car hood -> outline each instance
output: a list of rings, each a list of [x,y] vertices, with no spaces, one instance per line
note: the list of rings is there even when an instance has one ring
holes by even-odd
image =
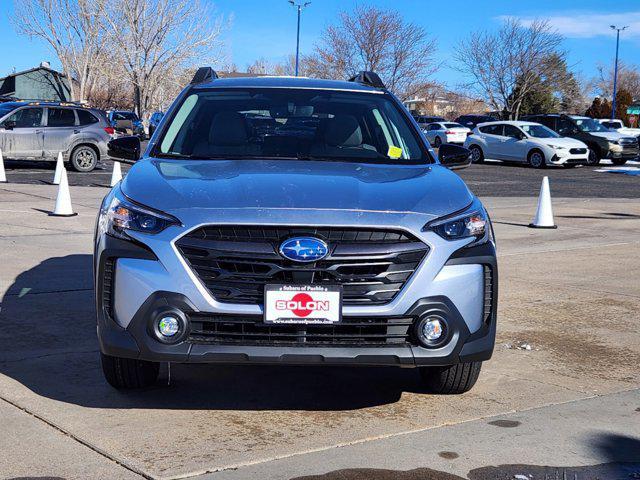
[[[168,213],[190,208],[219,209],[241,208],[268,209],[324,209],[410,213],[424,214],[436,218],[462,209],[469,205],[473,197],[463,181],[454,173],[439,165],[376,165],[356,163],[280,160],[173,160],[145,159],[136,163],[124,179],[121,187],[125,195],[137,202]]]
[[[615,141],[628,136],[624,135],[615,131],[611,131],[609,132],[590,132],[591,134],[592,135],[604,138],[608,140]]]
[[[586,148],[586,145],[582,142],[578,140],[571,138],[564,137],[560,138],[547,138],[543,139],[537,138],[533,140],[541,144],[567,148]]]

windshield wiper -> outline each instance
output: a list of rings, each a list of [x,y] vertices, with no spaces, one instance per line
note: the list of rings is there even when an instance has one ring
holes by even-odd
[[[189,159],[193,157],[184,154],[169,152],[165,153],[159,153],[154,156],[157,158],[178,159]]]

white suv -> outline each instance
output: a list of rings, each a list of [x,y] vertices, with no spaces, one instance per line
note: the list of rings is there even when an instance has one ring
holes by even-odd
[[[588,146],[578,140],[560,136],[549,128],[537,123],[521,121],[499,121],[479,124],[465,142],[464,146],[472,151],[472,159],[474,163],[481,163],[485,158],[491,159],[526,163],[535,168],[543,168],[547,165],[554,164],[569,167],[588,162]]]

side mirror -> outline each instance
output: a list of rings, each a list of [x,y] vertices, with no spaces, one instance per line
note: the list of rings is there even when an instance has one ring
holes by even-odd
[[[108,142],[108,155],[119,160],[123,160],[127,163],[132,163],[140,159],[141,147],[140,139],[136,136],[126,136],[114,139]]]
[[[12,120],[7,120],[1,125],[7,130],[13,130],[16,126],[16,122]]]
[[[449,144],[442,144],[439,150],[438,155],[441,165],[453,170],[465,168],[471,164],[471,151],[461,146]]]

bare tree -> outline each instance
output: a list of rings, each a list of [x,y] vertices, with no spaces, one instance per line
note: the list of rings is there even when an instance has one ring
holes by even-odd
[[[366,6],[357,6],[353,12],[342,12],[336,24],[328,26],[322,34],[320,43],[315,46],[314,53],[305,58],[309,75],[326,78],[347,78],[362,70],[374,71],[379,74],[389,89],[405,100],[413,96],[428,80],[437,69],[434,59],[436,43],[422,27],[406,21],[395,11]]]
[[[510,119],[517,119],[523,101],[540,78],[550,77],[558,62],[545,61],[553,56],[563,62],[565,55],[561,48],[562,37],[551,28],[547,21],[535,20],[527,26],[523,26],[518,19],[506,19],[500,30],[494,33],[486,32],[475,32],[459,44],[454,57],[457,62],[457,68],[471,80],[466,86],[486,98],[487,102],[497,111],[501,111]]]
[[[636,65],[629,65],[619,61],[618,70],[618,79],[617,88],[627,90],[635,100],[640,100],[640,71]],[[598,76],[593,82],[594,89],[596,93],[603,97],[610,99],[612,98],[614,73],[613,68],[607,68],[602,65],[598,65]]]
[[[212,64],[218,62],[222,53],[221,34],[225,27],[225,21],[220,17],[215,17],[209,7],[197,0],[121,0],[109,3],[108,12],[105,18],[112,44],[120,57],[126,76],[132,85],[135,109],[142,116],[146,115],[154,102],[153,95],[160,91],[158,87],[171,78],[173,72],[180,72],[196,64]]]
[[[33,37],[39,38],[47,42],[57,56],[68,79],[72,100],[86,100],[89,92],[100,73],[96,67],[104,39],[102,21],[106,0],[16,0],[14,21],[18,32]]]

